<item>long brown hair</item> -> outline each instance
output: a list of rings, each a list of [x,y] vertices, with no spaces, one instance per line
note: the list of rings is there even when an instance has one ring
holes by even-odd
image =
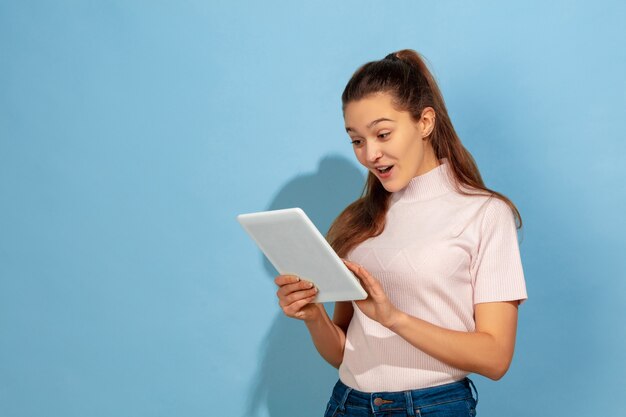
[[[391,95],[394,107],[400,111],[408,111],[414,121],[419,120],[425,107],[433,107],[435,114],[435,126],[429,137],[437,159],[446,158],[454,177],[454,187],[460,193],[466,195],[487,195],[496,197],[507,203],[514,213],[517,229],[521,229],[522,225],[521,215],[514,204],[505,196],[486,187],[473,157],[462,144],[450,120],[443,97],[434,78],[421,55],[412,49],[404,49],[388,55],[382,60],[368,62],[356,70],[343,91],[342,98],[342,111],[351,102],[356,101],[377,93],[387,93]],[[327,239],[336,252],[342,257],[347,255],[352,248],[369,238],[379,235],[384,229],[390,194],[382,185],[375,175],[369,171],[362,196],[351,204],[334,220],[327,234]]]

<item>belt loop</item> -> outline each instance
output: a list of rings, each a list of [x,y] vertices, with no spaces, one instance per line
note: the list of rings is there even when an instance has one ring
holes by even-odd
[[[346,386],[346,389],[342,398],[339,404],[338,408],[343,412],[345,411],[345,403],[349,395],[352,390],[352,388],[348,386]]]
[[[405,397],[406,407],[408,417],[409,416],[415,416],[414,407],[411,392],[410,390],[406,390],[408,391],[404,391]]]
[[[469,382],[473,388],[476,393],[476,397],[475,399],[477,405],[478,403],[478,392],[472,380],[468,378],[467,378]]]

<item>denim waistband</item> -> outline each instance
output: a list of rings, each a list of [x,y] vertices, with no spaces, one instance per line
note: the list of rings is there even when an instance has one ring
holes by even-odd
[[[475,401],[478,402],[478,394],[476,388],[473,383],[469,378],[465,377],[464,379],[455,382],[421,389],[392,392],[363,392],[347,386],[340,380],[338,380],[333,390],[332,395],[339,405],[338,409],[343,409],[346,404],[353,406],[371,409],[374,412],[378,412],[395,409],[406,409],[409,415],[414,415],[414,409],[461,400],[472,398],[472,387],[476,393]]]

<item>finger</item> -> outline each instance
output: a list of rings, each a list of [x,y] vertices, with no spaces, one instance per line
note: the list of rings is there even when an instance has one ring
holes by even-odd
[[[368,292],[373,297],[377,298],[384,294],[381,284],[370,274],[366,271],[362,270],[361,273],[362,281]]]
[[[350,267],[352,265],[356,265],[352,262],[342,258],[342,260],[346,266]]]
[[[347,261],[343,260],[345,261],[347,267],[359,278],[369,283],[371,280],[371,276],[365,268],[364,268],[360,265]]]
[[[365,281],[366,285],[371,286],[369,287],[374,287],[375,281],[375,280],[367,270],[360,265],[357,268],[360,277]]]
[[[348,268],[356,274],[360,276],[365,276],[365,278],[370,278],[371,276],[367,270],[361,265],[348,261],[344,261],[344,262]]]
[[[300,281],[300,277],[293,275],[278,275],[275,279],[274,281],[276,285],[281,286],[288,284],[293,283]]]
[[[317,287],[313,287],[306,290],[301,290],[293,292],[288,295],[280,297],[280,303],[282,303],[282,306],[288,306],[303,299],[316,295],[318,291]]]
[[[297,301],[283,308],[283,311],[288,315],[293,317],[297,317],[301,309],[310,303],[316,298],[316,294]]]
[[[363,276],[364,274],[363,273],[364,269],[360,267],[360,265],[351,262],[346,260],[343,260],[346,265],[348,268],[364,286],[368,286],[368,280]]]
[[[367,292],[374,297],[378,297],[384,293],[380,284],[378,280],[373,277],[363,266],[350,262],[346,265],[355,273],[362,283],[366,292]]]
[[[344,260],[344,264],[348,267],[349,270],[356,274],[357,272],[358,274],[358,265],[354,263]]]
[[[376,295],[374,288],[372,288],[371,284],[365,279],[361,277],[358,277],[359,281],[366,292],[367,293],[369,298],[373,298],[377,296]]]
[[[279,297],[285,297],[294,292],[298,291],[307,290],[313,288],[314,284],[310,281],[300,280],[300,281],[293,283],[286,284],[278,288],[276,292]]]
[[[287,305],[306,296],[307,292],[316,289],[313,283],[306,281],[301,281],[296,283],[291,284],[287,284],[279,288],[276,292],[277,296],[281,301],[283,305]]]

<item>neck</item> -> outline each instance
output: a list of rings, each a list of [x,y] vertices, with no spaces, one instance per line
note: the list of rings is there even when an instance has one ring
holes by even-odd
[[[445,194],[453,190],[453,176],[447,158],[443,158],[437,161],[438,164],[433,168],[423,173],[416,176],[410,180],[406,187],[396,192],[392,193],[392,201],[419,201],[428,200]]]

